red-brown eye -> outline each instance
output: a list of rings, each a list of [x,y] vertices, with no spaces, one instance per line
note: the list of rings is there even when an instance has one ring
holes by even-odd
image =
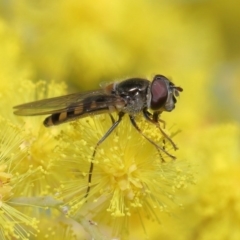
[[[150,88],[151,96],[150,108],[153,110],[158,110],[166,103],[168,96],[168,87],[166,83],[166,81],[169,81],[164,76],[160,75],[156,75],[153,80]]]

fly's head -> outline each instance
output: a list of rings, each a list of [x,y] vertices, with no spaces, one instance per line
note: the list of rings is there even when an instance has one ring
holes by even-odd
[[[180,87],[175,86],[172,82],[162,75],[156,75],[153,80],[149,87],[148,100],[148,108],[149,108],[154,111],[158,111],[163,112],[161,111],[166,111],[170,112],[171,111],[175,108],[175,103],[177,102],[176,97],[178,97],[180,92],[184,90]]]

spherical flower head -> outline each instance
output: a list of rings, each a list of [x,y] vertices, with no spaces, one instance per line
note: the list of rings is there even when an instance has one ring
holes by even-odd
[[[43,126],[43,122],[44,118],[40,116],[34,117],[20,117],[15,115],[11,112],[12,116],[11,117],[12,122],[21,129],[21,135],[22,139],[19,147],[27,149],[27,155],[23,158],[20,166],[18,166],[18,171],[21,173],[25,172],[31,166],[34,171],[39,170],[35,174],[29,175],[28,179],[31,183],[26,186],[20,193],[24,196],[32,196],[33,191],[35,196],[52,194],[51,190],[53,185],[57,185],[57,181],[58,177],[51,170],[52,166],[58,161],[58,154],[55,149],[59,142],[55,138],[56,134],[61,131],[61,127],[48,129]],[[57,84],[53,82],[49,83],[45,81],[39,81],[35,83],[28,81],[20,81],[17,91],[17,102],[18,104],[42,99],[65,94],[65,85],[60,83]]]
[[[64,94],[65,89],[63,84],[58,84],[52,83],[48,84],[44,81],[33,83],[29,81],[21,81],[15,85],[9,83],[9,89],[16,89],[16,93],[13,98],[3,92],[3,96],[0,100],[2,106],[4,106],[2,113],[4,117],[0,117],[0,123],[2,127],[0,131],[0,180],[1,184],[0,193],[1,209],[2,211],[0,225],[2,235],[0,237],[2,239],[13,237],[24,239],[29,237],[34,232],[35,236],[37,232],[37,220],[29,216],[34,216],[38,219],[41,212],[38,207],[33,210],[33,206],[40,206],[43,202],[42,198],[46,195],[53,195],[53,186],[58,184],[57,177],[51,170],[51,166],[54,165],[58,155],[54,150],[58,142],[54,137],[61,128],[53,129],[45,129],[42,124],[43,119],[41,117],[31,118],[16,117],[12,112],[12,108],[8,106],[13,106],[17,103],[27,102],[56,95]],[[46,203],[43,207],[48,207]]]
[[[25,181],[27,176],[35,172],[30,170],[23,173],[19,173],[18,168],[21,163],[22,159],[27,156],[27,152],[25,148],[20,148],[21,142],[21,130],[12,124],[8,121],[1,117],[0,118],[0,124],[5,127],[0,131],[0,206],[1,210],[0,217],[0,239],[11,239],[16,238],[27,239],[31,234],[36,234],[37,230],[37,222],[35,218],[31,218],[21,211],[19,210],[20,204],[13,200],[15,198],[19,196],[18,194],[25,186],[26,182]]]
[[[63,131],[60,137],[65,146],[59,150],[63,159],[64,168],[60,167],[69,180],[64,182],[58,192],[64,201],[70,206],[69,215],[74,218],[80,214],[86,214],[87,218],[91,219],[99,224],[109,224],[113,230],[112,235],[115,237],[129,235],[129,227],[137,221],[144,227],[144,218],[150,219],[160,222],[162,212],[169,213],[171,205],[174,200],[176,195],[175,190],[186,186],[192,175],[181,170],[181,162],[170,159],[164,152],[157,151],[156,147],[146,140],[131,124],[126,115],[122,121],[116,129],[96,148],[96,144],[104,135],[112,124],[111,119],[107,114],[92,117],[88,117],[72,124],[70,131]],[[143,119],[139,118],[138,123],[143,132],[153,139],[158,144],[167,151],[172,151],[168,140],[163,138],[158,128],[154,125],[150,123],[146,123]],[[92,171],[92,180],[89,184],[89,169],[92,161],[94,167]],[[96,151],[96,155],[92,154]]]

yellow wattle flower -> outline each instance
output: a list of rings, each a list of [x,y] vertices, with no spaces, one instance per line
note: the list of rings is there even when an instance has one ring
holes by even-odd
[[[122,121],[115,131],[98,147],[94,160],[92,156],[96,144],[112,124],[110,118],[107,114],[87,118],[71,123],[72,128],[63,131],[59,137],[61,142],[62,148],[58,150],[62,158],[62,163],[60,163],[58,170],[65,174],[67,180],[62,183],[59,193],[63,201],[70,206],[68,215],[73,218],[77,219],[77,216],[82,215],[94,221],[99,225],[103,226],[107,223],[112,229],[112,236],[116,237],[128,235],[129,227],[137,221],[144,226],[144,218],[150,218],[155,221],[160,222],[162,212],[169,213],[173,202],[175,201],[176,189],[184,187],[192,180],[192,175],[186,171],[187,167],[178,160],[173,161],[167,156],[161,153],[166,161],[162,162],[161,157],[155,147],[139,134],[132,126],[127,116]],[[146,122],[140,118],[138,122],[143,130],[148,124],[148,136],[156,141],[161,145],[163,140],[159,131],[154,125]],[[88,173],[91,160],[94,162],[94,166],[90,191],[86,199],[86,193],[88,185]],[[172,153],[170,144],[165,139],[165,148]],[[154,138],[156,132],[159,137],[158,139]]]
[[[18,166],[18,171],[23,174],[31,165],[33,171],[38,170],[33,174],[28,176],[28,181],[32,183],[27,185],[21,192],[22,196],[40,196],[53,195],[53,190],[52,186],[57,186],[59,176],[54,172],[52,170],[53,165],[57,164],[58,158],[58,154],[55,150],[58,144],[58,140],[54,137],[60,132],[61,128],[44,128],[43,123],[44,117],[22,117],[16,116],[12,113],[12,120],[22,130],[21,135],[22,139],[19,147],[27,149],[27,155],[23,158],[20,166]],[[45,81],[39,81],[36,83],[29,81],[22,81],[19,85],[17,93],[18,99],[18,103],[27,102],[55,96],[62,95],[65,93],[65,84],[57,84],[53,82],[49,83]]]
[[[18,203],[13,201],[13,199],[19,196],[19,190],[23,188],[26,177],[35,172],[30,169],[26,170],[25,173],[19,173],[18,168],[21,163],[22,159],[27,156],[27,152],[25,148],[20,148],[21,142],[21,129],[16,127],[8,121],[1,117],[0,120],[0,124],[5,127],[0,131],[0,210],[0,239],[10,239],[17,238],[26,239],[32,235],[36,235],[37,231],[37,220],[34,218],[27,215],[19,210],[19,206],[22,205]]]
[[[42,117],[30,118],[23,118],[14,116],[11,107],[18,103],[44,98],[54,95],[60,95],[65,93],[65,85],[52,83],[48,84],[44,81],[40,81],[36,83],[29,81],[21,81],[14,85],[10,81],[8,85],[10,92],[16,91],[15,96],[11,98],[2,91],[1,105],[6,106],[12,106],[9,108],[5,107],[2,112],[4,118],[0,118],[0,123],[3,127],[0,131],[0,178],[2,185],[0,189],[2,214],[0,218],[1,239],[15,238],[28,239],[34,234],[36,237],[38,230],[36,218],[39,219],[43,212],[40,208],[48,208],[48,203],[50,208],[51,203],[47,202],[42,204],[44,196],[48,195],[52,196],[54,193],[52,188],[58,186],[58,174],[51,171],[52,167],[58,160],[58,153],[54,150],[57,146],[58,140],[54,138],[61,128],[47,129],[42,126]],[[56,215],[55,213],[50,215]]]

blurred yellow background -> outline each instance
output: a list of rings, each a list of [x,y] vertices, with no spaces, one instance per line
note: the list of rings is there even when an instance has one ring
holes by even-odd
[[[198,182],[180,198],[186,209],[176,213],[174,218],[163,220],[163,226],[150,230],[150,239],[217,239],[240,239],[240,211],[239,201],[240,197],[240,135],[239,131],[240,109],[240,4],[236,1],[213,0],[209,1],[197,0],[172,0],[168,1],[146,0],[106,1],[108,0],[90,1],[85,0],[31,1],[27,0],[17,1],[0,0],[0,79],[3,87],[5,81],[18,81],[22,79],[63,81],[67,83],[71,92],[98,88],[100,82],[112,81],[137,76],[151,79],[156,74],[162,74],[170,78],[176,85],[180,85],[184,90],[179,99],[175,110],[171,113],[164,113],[162,118],[167,121],[168,127],[174,124],[183,131],[175,138],[180,149],[179,158],[187,160],[196,167]],[[216,207],[223,198],[226,204]],[[222,186],[218,180],[226,179]],[[236,204],[234,210],[226,208]],[[212,213],[204,214],[208,209]],[[228,223],[223,222],[226,216]],[[219,209],[225,209],[221,214]],[[227,218],[229,211],[233,212]]]

